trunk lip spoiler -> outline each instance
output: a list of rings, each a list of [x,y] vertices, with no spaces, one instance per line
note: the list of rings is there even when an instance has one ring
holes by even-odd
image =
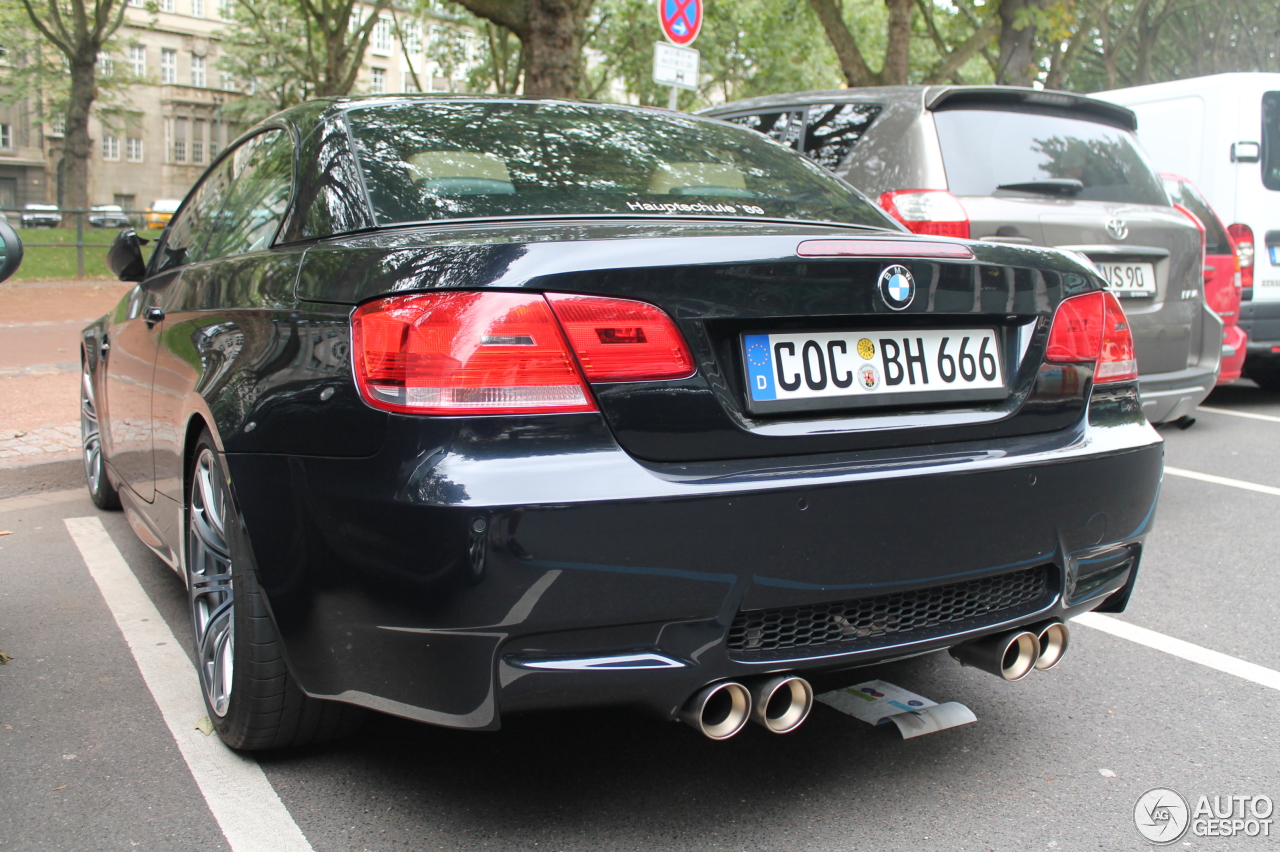
[[[799,243],[795,254],[801,257],[846,257],[931,258],[969,260],[976,259],[971,247],[962,243],[958,243],[910,239],[861,239],[835,238],[805,240]]]

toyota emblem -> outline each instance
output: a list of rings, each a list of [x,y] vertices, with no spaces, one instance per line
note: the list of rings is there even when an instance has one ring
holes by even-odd
[[[1128,227],[1124,220],[1118,217],[1112,217],[1105,223],[1105,228],[1108,234],[1113,238],[1117,240],[1123,240],[1127,238],[1128,234]]]

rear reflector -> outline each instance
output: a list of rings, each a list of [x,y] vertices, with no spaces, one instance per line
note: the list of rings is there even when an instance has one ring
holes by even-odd
[[[425,414],[515,414],[584,412],[597,410],[546,301],[540,294],[453,292],[388,297],[357,307],[352,317],[354,358],[357,383],[364,398],[374,407],[391,411]]]
[[[676,325],[661,309],[643,302],[602,297],[549,293],[545,295],[563,327],[585,375],[589,382],[660,380],[686,378],[696,372],[692,356]]]
[[[1073,363],[1094,362],[1094,384],[1134,380],[1139,376],[1131,331],[1121,305],[1112,292],[1100,291],[1072,297],[1060,303],[1054,315],[1045,360],[1055,363]]]
[[[957,198],[945,190],[898,190],[883,193],[878,200],[880,206],[914,233],[968,239],[970,235],[970,225],[967,213]]]
[[[808,240],[801,242],[797,250],[797,255],[803,257],[862,257],[895,258],[913,257],[928,258],[974,259],[973,250],[966,245],[907,239],[890,240],[836,239],[832,240]]]

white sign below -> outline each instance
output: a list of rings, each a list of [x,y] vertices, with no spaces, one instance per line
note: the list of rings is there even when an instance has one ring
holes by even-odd
[[[696,89],[699,72],[700,54],[696,49],[684,48],[657,41],[654,46],[653,78],[656,83],[686,89]]]

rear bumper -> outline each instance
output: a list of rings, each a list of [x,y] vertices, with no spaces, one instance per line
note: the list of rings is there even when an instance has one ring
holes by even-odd
[[[394,418],[382,451],[368,459],[337,459],[230,453],[227,458],[265,590],[285,644],[289,665],[307,692],[451,727],[496,728],[503,712],[630,703],[671,718],[688,696],[710,681],[777,671],[827,672],[944,648],[969,638],[1100,607],[1123,608],[1152,519],[1162,470],[1161,439],[1142,417],[1132,392],[1091,407],[1091,421],[1069,431],[993,443],[738,463],[651,466],[623,453],[595,414],[547,417],[522,432],[499,421]],[[964,583],[1033,568],[1044,573],[1039,593],[995,612],[970,613],[960,620],[818,644],[729,649],[729,634],[739,613],[829,603]]]
[[[1273,346],[1280,346],[1280,301],[1249,301],[1241,302],[1239,324],[1249,338],[1249,354],[1270,354]]]
[[[1224,327],[1221,367],[1217,381],[1218,385],[1228,384],[1237,380],[1241,377],[1247,354],[1248,339],[1245,332],[1237,323]]]
[[[1214,359],[1214,370],[1197,367],[1175,372],[1145,375],[1140,376],[1141,402],[1143,412],[1151,423],[1163,423],[1191,414],[1216,386],[1218,377],[1218,358]]]

